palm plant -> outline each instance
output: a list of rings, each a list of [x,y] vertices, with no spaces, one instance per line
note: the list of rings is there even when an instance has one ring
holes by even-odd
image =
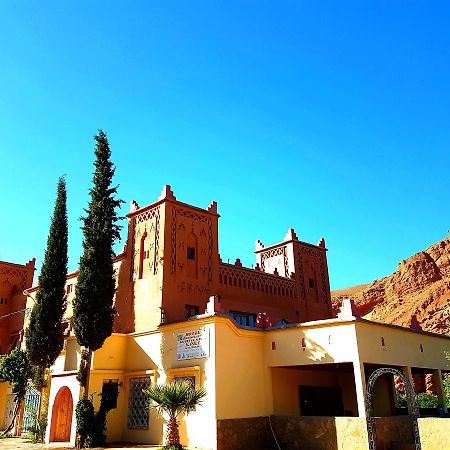
[[[182,413],[188,414],[195,410],[196,406],[201,404],[202,400],[206,395],[206,390],[202,387],[193,387],[189,382],[183,381],[177,381],[163,385],[154,385],[145,390],[144,393],[150,400],[150,406],[162,415],[165,414],[168,416],[168,448],[181,449],[180,441],[178,416]]]

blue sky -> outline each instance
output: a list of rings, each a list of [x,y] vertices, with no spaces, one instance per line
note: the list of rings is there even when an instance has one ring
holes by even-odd
[[[186,2],[50,1],[40,2],[3,0],[0,4],[0,190],[1,194],[0,259],[22,263],[35,256],[41,264],[59,175],[67,174],[70,230],[70,269],[76,269],[81,250],[80,214],[87,203],[92,170],[93,135],[99,127],[108,132],[125,214],[131,198],[143,205],[155,201],[165,183],[170,184],[179,200],[204,207],[212,200],[218,201],[220,215],[220,252],[224,260],[240,257],[246,265],[252,265],[255,239],[267,244],[281,241],[288,227],[294,227],[300,239],[314,243],[322,236],[326,237],[332,289],[363,283],[393,272],[399,261],[446,236],[450,225],[448,190],[450,159],[450,7],[447,2],[406,2],[214,1]]]

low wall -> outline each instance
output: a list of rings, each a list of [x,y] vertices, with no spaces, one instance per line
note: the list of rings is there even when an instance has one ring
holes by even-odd
[[[254,418],[230,419],[217,421],[217,450],[259,450],[263,448],[268,430],[268,417],[256,417]]]
[[[271,416],[270,418],[275,435],[283,450],[368,450],[368,443],[366,423],[365,419],[360,418],[340,417]],[[217,450],[260,450],[264,448],[276,448],[273,438],[268,417],[221,420],[217,421]]]
[[[272,416],[272,425],[278,440],[288,450],[368,450],[367,426],[365,418],[339,417],[276,416]]]
[[[275,435],[283,450],[368,450],[367,419],[354,417],[318,417],[296,416],[271,416],[270,419]],[[217,450],[261,450],[265,448],[276,448],[273,439],[268,416],[252,418],[221,420],[217,421]],[[377,438],[377,450],[389,450],[392,441],[408,441],[413,442],[414,438],[412,421],[411,416],[391,416],[387,417],[376,417],[375,422]],[[418,421],[422,450],[431,450],[450,449],[450,418],[419,418]]]
[[[391,442],[396,441],[414,441],[414,434],[412,417],[408,415],[402,416],[375,417],[375,421],[377,450],[388,450],[391,446]]]
[[[422,450],[450,449],[450,418],[419,418],[418,421]]]

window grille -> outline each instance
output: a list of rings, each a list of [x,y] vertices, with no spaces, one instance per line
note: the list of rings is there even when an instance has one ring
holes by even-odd
[[[150,377],[142,377],[140,378],[130,378],[129,383],[128,412],[128,429],[136,429],[147,430],[149,427],[149,400],[143,392],[143,390],[149,388],[151,384],[151,380]]]

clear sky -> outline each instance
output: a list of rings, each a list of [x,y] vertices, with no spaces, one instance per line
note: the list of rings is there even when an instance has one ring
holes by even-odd
[[[67,174],[70,230],[70,269],[77,269],[81,248],[80,216],[87,203],[92,171],[94,135],[99,127],[107,131],[117,169],[116,178],[126,214],[131,198],[143,205],[155,201],[165,183],[170,184],[179,200],[205,208],[212,199],[218,202],[220,215],[220,252],[223,260],[239,258],[248,266],[254,262],[253,251],[256,238],[267,244],[280,241],[289,227],[294,227],[300,239],[316,244],[320,237],[326,237],[332,289],[363,283],[391,273],[401,260],[446,236],[450,225],[449,199],[450,135],[450,7],[448,2],[406,1],[391,2],[347,1],[160,1],[0,1],[0,190],[1,194],[0,259],[22,263],[35,256],[41,265],[59,175]]]

